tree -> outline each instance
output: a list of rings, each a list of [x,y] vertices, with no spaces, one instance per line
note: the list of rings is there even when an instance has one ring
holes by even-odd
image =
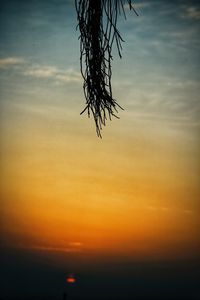
[[[115,40],[120,59],[122,57],[121,53],[123,40],[117,27],[118,14],[123,13],[126,18],[124,7],[125,4],[128,4],[130,9],[137,13],[134,8],[131,0],[75,0],[76,9],[77,13],[78,25],[80,32],[80,65],[81,73],[84,79],[83,88],[86,101],[86,106],[81,114],[87,111],[89,118],[92,113],[96,126],[97,135],[101,137],[102,124],[104,126],[108,117],[111,121],[112,116],[117,117],[118,108],[123,109],[113,97],[112,92],[111,80],[112,72],[111,66],[112,56],[112,47]]]

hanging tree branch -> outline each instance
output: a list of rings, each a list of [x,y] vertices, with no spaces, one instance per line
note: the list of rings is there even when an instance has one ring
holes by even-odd
[[[123,13],[125,17],[124,4],[128,2],[130,10],[133,9],[136,14],[138,14],[133,7],[131,0],[75,0],[78,21],[78,25],[80,32],[80,65],[81,71],[84,81],[83,88],[86,101],[86,107],[81,113],[81,114],[87,111],[89,118],[92,113],[96,126],[97,135],[101,138],[101,133],[102,125],[105,125],[107,118],[111,119],[112,116],[117,117],[118,108],[123,109],[112,96],[112,90],[111,81],[112,71],[111,67],[113,42],[115,41],[120,58],[122,57],[121,54],[123,40],[117,28],[117,20],[119,14]]]

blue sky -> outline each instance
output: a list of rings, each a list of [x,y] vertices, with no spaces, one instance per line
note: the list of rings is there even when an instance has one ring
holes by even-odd
[[[114,94],[125,109],[125,116],[130,113],[142,115],[146,117],[169,118],[188,122],[197,123],[199,110],[198,98],[199,68],[199,41],[200,9],[198,1],[175,1],[171,2],[159,1],[136,1],[135,6],[139,14],[139,18],[127,10],[127,22],[121,17],[119,21],[119,28],[126,42],[123,45],[123,60],[119,59],[114,49],[113,76],[113,86]],[[82,83],[79,72],[79,51],[78,32],[75,27],[77,23],[73,1],[5,1],[2,6],[1,13],[1,46],[0,50],[1,86],[1,93],[17,93],[35,91],[36,87],[43,90],[47,88],[49,93],[57,99],[57,93],[65,92],[72,89],[73,96],[81,109],[85,105],[81,88]],[[62,99],[68,108],[72,107],[67,96],[62,95]]]

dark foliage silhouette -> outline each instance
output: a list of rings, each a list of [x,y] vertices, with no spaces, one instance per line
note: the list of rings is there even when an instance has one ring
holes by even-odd
[[[101,131],[102,127],[105,123],[107,118],[111,119],[112,116],[117,117],[118,108],[123,109],[122,108],[113,97],[112,92],[111,80],[112,72],[111,68],[112,54],[112,46],[115,41],[120,58],[122,57],[121,53],[123,40],[117,27],[118,15],[122,13],[126,18],[124,7],[125,3],[129,4],[129,8],[135,11],[131,0],[75,0],[78,21],[78,25],[80,32],[80,65],[81,71],[84,81],[83,88],[86,101],[86,106],[81,114],[87,111],[89,118],[91,113],[94,118],[96,126],[97,135],[101,138]]]

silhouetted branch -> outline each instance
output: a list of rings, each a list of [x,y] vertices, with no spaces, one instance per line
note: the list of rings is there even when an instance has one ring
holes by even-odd
[[[122,12],[125,16],[124,4],[128,2],[130,10],[133,9],[136,14],[136,13],[131,0],[75,0],[78,21],[78,25],[80,32],[80,65],[81,71],[84,81],[83,88],[86,101],[86,107],[81,113],[81,114],[87,111],[89,117],[92,112],[96,126],[97,135],[101,138],[101,133],[102,125],[105,125],[107,118],[111,119],[112,116],[117,117],[118,108],[123,109],[112,96],[111,75],[112,77],[111,63],[112,59],[112,50],[113,42],[115,41],[120,58],[122,57],[121,54],[123,40],[117,28],[118,15]]]

